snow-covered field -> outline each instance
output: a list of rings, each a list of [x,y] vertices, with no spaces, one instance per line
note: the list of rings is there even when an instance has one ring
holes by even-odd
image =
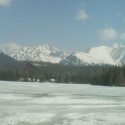
[[[108,87],[96,86],[87,85],[65,84],[42,83],[7,82],[0,81],[0,125],[125,125],[125,88],[119,87]]]

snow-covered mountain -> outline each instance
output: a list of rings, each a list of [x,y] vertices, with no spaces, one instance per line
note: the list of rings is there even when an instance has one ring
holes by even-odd
[[[50,46],[46,44],[45,44],[43,45],[42,45],[34,47],[17,47],[20,49],[10,49],[10,47],[8,51],[7,49],[3,50],[3,51],[10,56],[16,59],[17,60],[21,60],[36,61],[50,62],[53,63],[59,63],[61,59],[67,56],[67,53],[56,48]]]
[[[66,65],[101,65],[105,64],[114,65],[118,65],[125,64],[125,46],[120,45],[116,44],[114,46],[110,47],[104,46],[94,47],[86,51],[82,52],[74,52],[70,53],[63,51],[60,50],[56,48],[45,44],[46,45],[42,45],[34,47],[22,47],[16,46],[16,49],[11,49],[11,47],[10,46],[8,51],[8,49],[3,49],[2,52],[3,52],[14,58],[18,60],[23,60],[36,61],[40,61],[54,63],[58,63]]]
[[[62,64],[68,65],[66,64],[79,65],[98,65],[96,64],[101,65],[105,64],[114,65],[118,65],[125,64],[125,46],[115,44],[113,47],[101,46],[92,48],[85,52],[78,52],[72,53],[64,59],[63,59],[59,62]]]

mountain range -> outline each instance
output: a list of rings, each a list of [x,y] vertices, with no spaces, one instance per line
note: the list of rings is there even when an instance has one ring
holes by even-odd
[[[102,46],[94,47],[82,52],[70,52],[63,51],[54,47],[52,47],[48,45],[44,44],[46,45],[42,45],[34,47],[20,47],[20,49],[10,49],[11,51],[8,50],[4,48],[1,49],[1,52],[6,54],[15,59],[21,61],[38,61],[54,63],[58,63],[66,65],[77,65],[75,66],[84,65],[118,65],[125,64],[125,46],[124,46],[120,44],[115,44],[111,47],[106,46]]]
[[[8,49],[2,49],[1,51],[7,54],[11,57],[17,60],[22,61],[40,61],[54,63],[59,63],[60,61],[61,60],[67,56],[67,53],[58,49],[54,47],[52,47],[46,44],[42,45],[41,45],[34,47],[21,47],[18,49],[12,49],[6,50]]]

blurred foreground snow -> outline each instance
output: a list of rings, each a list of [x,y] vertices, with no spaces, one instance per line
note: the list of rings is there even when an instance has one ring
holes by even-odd
[[[14,82],[8,82],[0,81],[0,125],[125,125],[125,88],[119,87],[107,87],[99,86],[68,84],[63,84],[41,83],[36,83]]]

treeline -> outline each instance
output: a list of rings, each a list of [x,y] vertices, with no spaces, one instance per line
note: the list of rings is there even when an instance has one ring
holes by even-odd
[[[30,81],[33,81],[37,79],[42,82],[51,81],[49,80],[53,79],[58,83],[73,83],[84,84],[89,83],[94,85],[98,85],[115,86],[125,86],[125,66],[120,67],[116,66],[66,66],[58,64],[45,64],[33,65],[29,63],[28,63],[23,70],[15,70],[11,69],[7,70],[0,70],[0,80],[8,80],[15,81],[19,80],[28,81],[30,78]]]
[[[21,72],[18,71],[20,70],[7,69],[9,70],[0,70],[0,80],[11,81],[18,81],[21,76]]]
[[[120,67],[114,66],[110,67],[112,66],[108,67],[102,67],[100,71],[94,73],[93,78],[92,76],[92,81],[90,78],[90,82],[93,84],[98,85],[115,86],[125,86],[125,66]]]
[[[120,67],[116,66],[82,66],[78,67],[72,66],[67,66],[57,65],[59,66],[53,65],[55,66],[50,65],[50,66],[42,68],[41,68],[43,72],[43,77],[45,80],[49,80],[51,78],[55,79],[57,83],[76,83],[83,84],[88,83],[96,85],[116,86],[125,86],[125,66]]]

